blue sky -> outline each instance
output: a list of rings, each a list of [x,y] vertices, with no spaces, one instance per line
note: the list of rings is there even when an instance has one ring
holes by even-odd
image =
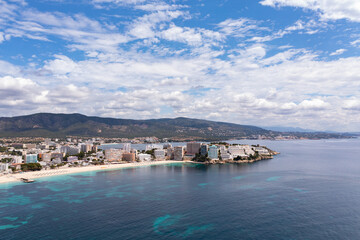
[[[293,126],[321,130],[360,131],[360,2],[356,0],[240,0],[209,1],[199,0],[91,0],[87,1],[55,0],[28,1],[22,0],[0,0],[0,109],[3,116],[13,116],[41,112],[80,113],[99,116],[142,119],[181,116],[263,126]]]

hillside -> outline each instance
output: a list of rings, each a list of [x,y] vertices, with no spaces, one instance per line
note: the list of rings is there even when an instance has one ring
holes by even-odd
[[[163,119],[138,120],[109,118],[91,117],[79,114],[61,114],[40,113],[31,115],[14,117],[4,117],[0,118],[0,137],[57,137],[74,136],[105,137],[128,137],[126,138],[155,136],[161,138],[189,138],[207,140],[219,140],[232,138],[253,137],[257,135],[264,135],[271,136],[273,132],[257,127],[244,125],[187,118]]]

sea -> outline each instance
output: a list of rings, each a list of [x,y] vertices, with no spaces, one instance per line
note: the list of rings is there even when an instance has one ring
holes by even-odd
[[[303,240],[360,239],[360,138],[339,140],[256,141],[232,141],[232,142],[264,145],[281,153],[272,159],[249,164],[206,165],[185,163],[140,167],[117,170],[98,171],[42,178],[31,184],[17,183],[0,184],[0,239],[8,240],[13,239],[145,239],[220,239]]]

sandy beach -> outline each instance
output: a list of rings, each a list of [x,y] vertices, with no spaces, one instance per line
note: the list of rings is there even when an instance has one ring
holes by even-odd
[[[35,179],[45,177],[61,175],[68,174],[84,172],[102,170],[117,169],[133,167],[145,166],[158,165],[174,163],[183,163],[179,161],[154,161],[152,162],[146,162],[126,163],[122,164],[100,165],[96,166],[76,167],[68,167],[57,169],[49,170],[45,170],[30,172],[11,174],[0,176],[0,183],[16,182],[21,181],[20,178]]]

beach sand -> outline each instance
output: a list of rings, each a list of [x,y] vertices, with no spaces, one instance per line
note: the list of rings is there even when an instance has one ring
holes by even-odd
[[[84,172],[93,171],[115,169],[144,166],[158,165],[174,163],[182,163],[182,161],[153,161],[151,162],[143,162],[127,163],[121,164],[99,165],[95,166],[75,167],[64,167],[59,169],[47,170],[36,171],[32,172],[28,172],[12,174],[8,174],[0,177],[0,183],[17,182],[22,178],[33,179],[44,177],[54,176],[68,174]]]

